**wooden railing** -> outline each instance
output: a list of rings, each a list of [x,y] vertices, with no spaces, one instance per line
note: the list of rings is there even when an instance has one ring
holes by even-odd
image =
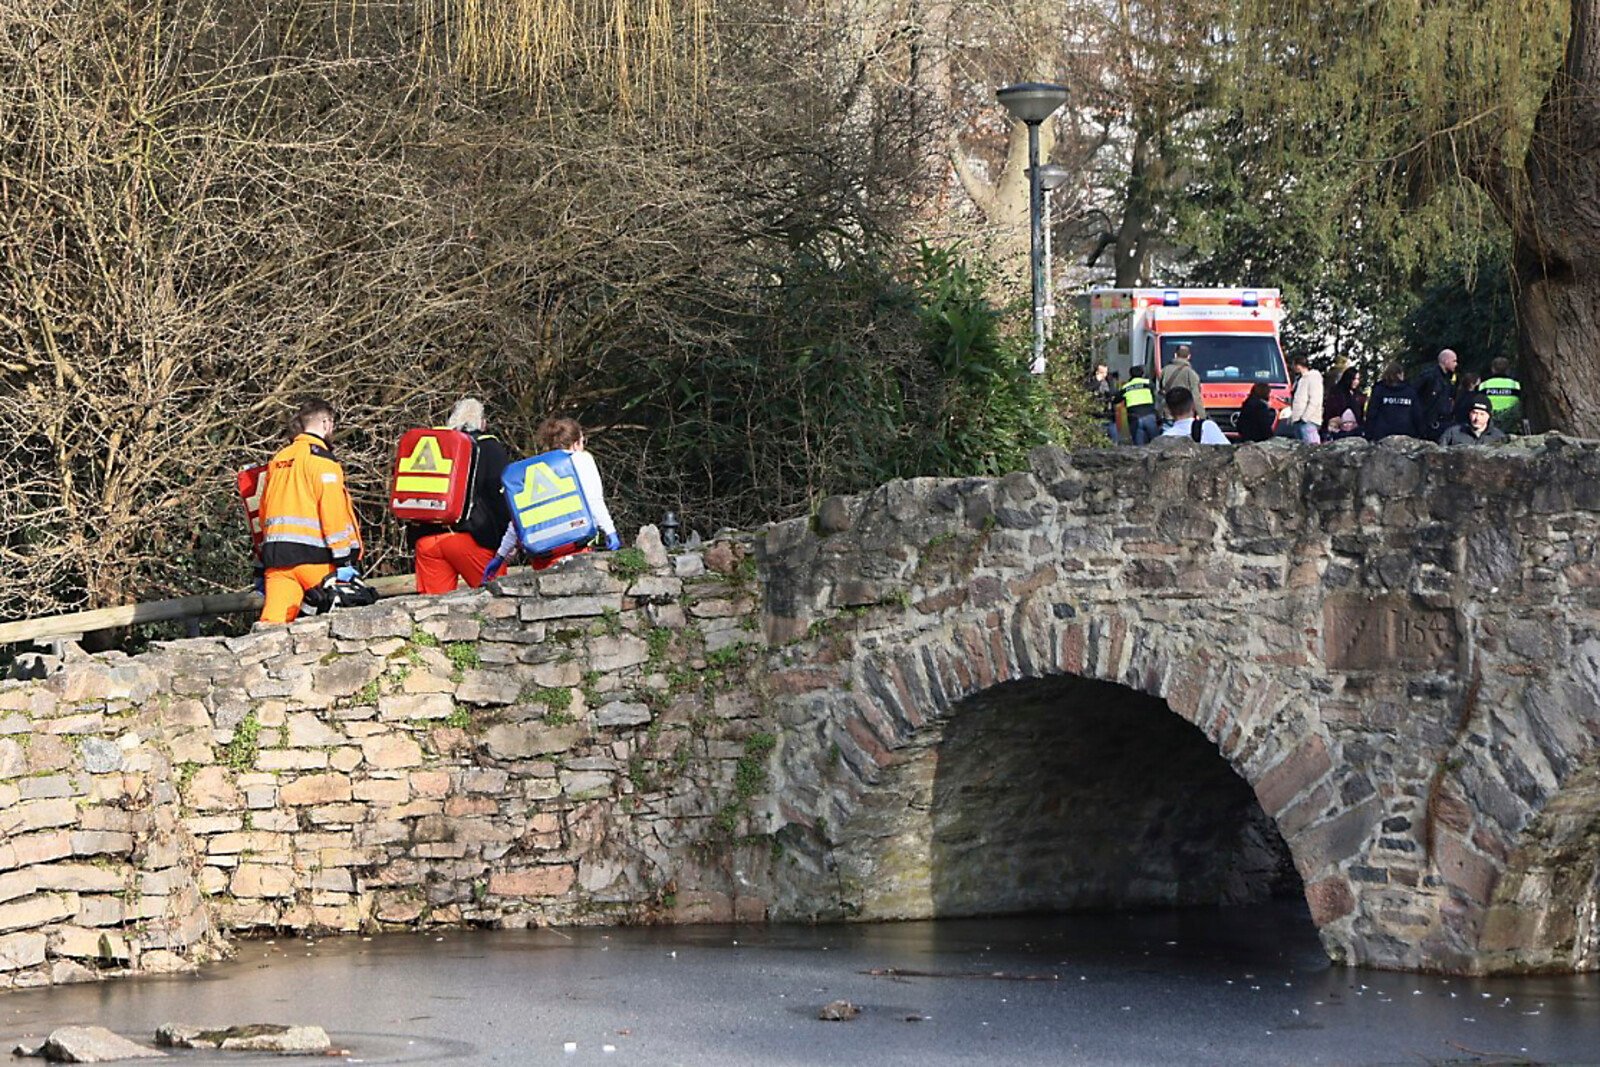
[[[0,623],[0,645],[32,641],[45,641],[140,624],[175,621],[213,616],[260,612],[262,596],[254,591],[197,595],[152,602],[123,605],[70,614]],[[415,591],[415,579],[412,574],[371,579],[366,582],[382,597],[404,595]]]

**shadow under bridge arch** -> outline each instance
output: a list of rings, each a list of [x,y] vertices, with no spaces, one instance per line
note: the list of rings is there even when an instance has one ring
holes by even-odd
[[[863,918],[920,918],[1240,904],[1304,895],[1286,843],[1250,788],[1201,731],[1173,712],[1165,701],[1117,684],[1067,674],[1000,684],[961,700],[890,769],[840,836],[840,867],[860,886]]]

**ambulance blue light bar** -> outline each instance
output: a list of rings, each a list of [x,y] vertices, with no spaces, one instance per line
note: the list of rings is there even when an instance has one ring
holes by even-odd
[[[1176,307],[1180,305],[1179,290],[1166,290],[1164,293],[1163,305],[1167,307]]]
[[[1242,295],[1242,305],[1245,307],[1256,307],[1259,305],[1258,292],[1255,290],[1245,290]]]

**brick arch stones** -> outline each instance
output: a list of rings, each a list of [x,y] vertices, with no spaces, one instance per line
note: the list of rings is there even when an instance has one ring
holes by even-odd
[[[792,859],[774,868],[773,914],[913,917],[941,912],[933,847],[939,815],[928,800],[942,740],[973,702],[1061,679],[1087,679],[1155,697],[1200,732],[1251,790],[1286,842],[1320,936],[1332,959],[1363,965],[1459,972],[1594,969],[1600,938],[1600,711],[1600,562],[1595,556],[1600,460],[1592,446],[1555,439],[1502,452],[1449,452],[1416,442],[1203,450],[1179,441],[1152,451],[1036,452],[1032,470],[993,480],[899,482],[860,498],[827,500],[814,519],[770,528],[761,546],[768,643],[795,642],[759,683],[782,723],[767,817]]]

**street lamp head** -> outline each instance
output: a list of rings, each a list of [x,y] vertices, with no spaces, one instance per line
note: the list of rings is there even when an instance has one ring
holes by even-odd
[[[1025,82],[1004,87],[997,91],[997,99],[1006,108],[1013,118],[1031,126],[1040,124],[1058,109],[1068,99],[1068,92],[1063,86],[1047,83]]]
[[[1064,185],[1071,179],[1072,173],[1065,167],[1054,164],[1045,164],[1039,168],[1039,176],[1041,187],[1048,192],[1052,192]],[[1033,168],[1029,168],[1030,177]]]

